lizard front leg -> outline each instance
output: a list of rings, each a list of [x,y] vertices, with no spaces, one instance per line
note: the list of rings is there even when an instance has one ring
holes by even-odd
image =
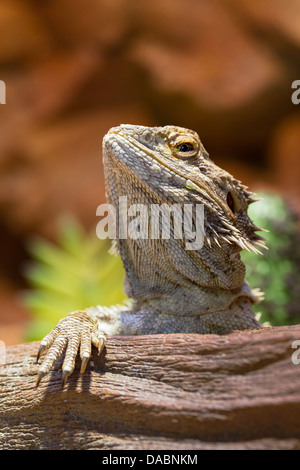
[[[98,348],[99,354],[103,351],[106,339],[104,332],[98,329],[101,324],[96,313],[101,314],[97,309],[88,309],[85,312],[80,310],[72,312],[65,316],[49,334],[43,338],[37,357],[37,361],[44,351],[48,350],[47,354],[39,368],[36,383],[37,387],[43,376],[50,371],[54,364],[65,351],[65,356],[62,367],[62,381],[63,385],[74,370],[76,357],[80,348],[81,366],[80,372],[84,373],[89,359],[91,355],[91,348],[92,344]]]

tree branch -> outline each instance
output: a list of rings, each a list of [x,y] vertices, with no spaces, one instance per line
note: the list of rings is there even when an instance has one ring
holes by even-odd
[[[159,335],[128,337],[108,337],[106,352],[99,358],[95,350],[85,374],[81,377],[77,368],[65,386],[61,387],[61,371],[59,367],[43,379],[39,387],[34,387],[38,366],[35,361],[39,343],[24,344],[7,348],[5,364],[1,365],[0,398],[1,402],[0,417],[0,449],[175,449],[243,449],[247,448],[264,449],[268,448],[285,449],[300,448],[300,365],[292,363],[292,354],[297,355],[297,349],[292,348],[292,342],[300,338],[300,325],[235,332],[226,336],[187,334]]]

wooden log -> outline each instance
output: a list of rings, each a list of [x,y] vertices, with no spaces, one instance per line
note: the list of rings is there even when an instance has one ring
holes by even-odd
[[[213,335],[181,334],[108,338],[106,350],[100,358],[95,350],[84,376],[79,374],[78,367],[65,386],[61,386],[61,363],[35,388],[35,382],[38,366],[35,361],[39,343],[23,344],[7,348],[5,359],[3,353],[0,369],[0,449],[151,449],[185,450],[208,449],[300,449],[300,365],[298,361],[296,340],[300,340],[300,325],[234,332],[225,336]]]

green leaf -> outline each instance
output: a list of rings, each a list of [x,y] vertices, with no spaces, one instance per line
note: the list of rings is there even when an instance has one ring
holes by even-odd
[[[83,309],[91,306],[121,304],[126,300],[123,290],[124,269],[119,255],[109,255],[110,244],[106,241],[98,239],[95,233],[86,233],[77,220],[68,218],[60,227],[58,239],[56,244],[41,238],[35,238],[29,241],[28,247],[32,260],[25,269],[25,276],[31,288],[23,296],[26,305],[32,314],[33,320],[28,331],[28,339],[39,339],[49,331],[49,325],[54,326],[61,318],[72,310]],[[43,331],[46,324],[48,331]]]
[[[261,321],[277,325],[299,323],[300,319],[300,309],[292,311],[292,305],[300,305],[300,290],[296,287],[300,280],[300,237],[297,218],[283,198],[273,193],[257,194],[264,199],[251,205],[248,212],[250,217],[256,225],[270,231],[263,234],[266,239],[266,244],[269,249],[263,256],[258,256],[253,253],[242,252],[241,256],[246,266],[246,278],[252,287],[258,287],[265,292],[265,300],[254,309],[262,313]],[[296,282],[291,286],[291,278]]]

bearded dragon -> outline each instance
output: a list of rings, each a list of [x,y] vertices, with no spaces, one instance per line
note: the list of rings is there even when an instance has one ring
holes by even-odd
[[[202,247],[195,249],[186,249],[187,236],[184,232],[182,238],[175,237],[175,217],[170,213],[170,238],[117,237],[116,244],[126,271],[124,290],[128,297],[132,299],[131,305],[108,307],[99,306],[69,313],[58,324],[41,342],[38,357],[47,349],[47,354],[38,370],[37,385],[65,351],[65,356],[62,367],[62,380],[64,384],[73,371],[77,354],[80,349],[81,365],[80,373],[84,372],[91,354],[91,345],[96,346],[101,354],[104,347],[107,335],[138,335],[176,333],[209,333],[224,334],[234,330],[260,328],[260,324],[256,319],[251,306],[263,297],[257,289],[252,290],[245,280],[245,267],[240,257],[240,251],[244,249],[258,252],[258,247],[265,247],[263,238],[255,232],[262,230],[254,224],[247,214],[248,205],[256,200],[252,192],[211,160],[196,132],[176,126],[150,127],[131,125],[120,125],[109,130],[103,140],[103,160],[107,198],[112,207],[118,207],[121,198],[126,196],[127,206],[149,207],[175,204],[182,209],[185,204],[204,207]],[[196,218],[193,210],[190,229],[195,228]]]

